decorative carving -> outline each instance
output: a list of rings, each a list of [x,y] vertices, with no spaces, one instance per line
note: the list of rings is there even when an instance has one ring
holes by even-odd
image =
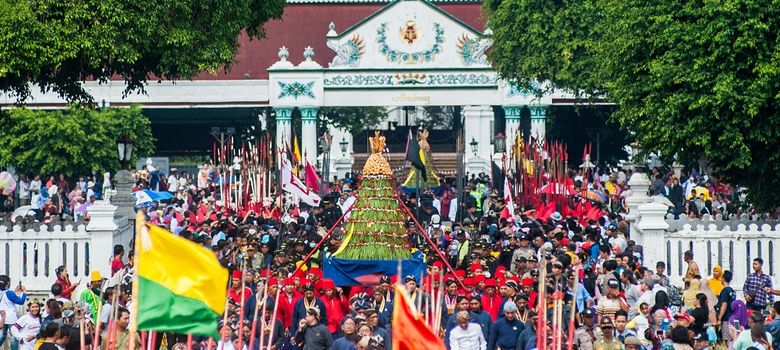
[[[405,25],[401,27],[399,32],[401,39],[410,45],[412,44],[420,38],[422,34],[416,24],[414,20],[407,20]]]
[[[457,48],[457,52],[461,57],[465,65],[480,64],[488,64],[488,60],[486,54],[487,49],[492,45],[492,40],[488,39],[473,38],[467,33],[463,33],[458,39]]]
[[[297,100],[300,96],[301,97],[315,98],[313,91],[314,82],[301,83],[296,81],[287,83],[288,82],[277,81],[280,88],[280,92],[278,96],[279,99],[290,97]]]
[[[387,43],[387,23],[381,23],[377,30],[377,41],[380,53],[385,56],[389,62],[393,62],[411,64],[415,64],[423,62],[430,62],[434,60],[436,55],[441,52],[442,45],[444,41],[444,28],[438,23],[433,23],[434,35],[434,41],[429,49],[411,52],[393,49]],[[417,32],[416,37],[418,40],[421,34]]]
[[[328,41],[327,46],[334,51],[336,55],[330,64],[331,67],[345,66],[346,65],[354,67],[358,64],[360,59],[363,57],[365,44],[359,34],[354,34],[351,39],[340,45],[334,41]]]
[[[507,96],[509,98],[518,95],[523,97],[527,97],[532,94],[539,90],[540,86],[537,82],[532,82],[530,89],[526,88],[522,88],[515,84],[511,84]]]
[[[408,73],[406,74],[396,74],[394,77],[398,85],[413,85],[424,84],[427,80],[427,75],[419,73]]]
[[[372,86],[384,86],[393,85],[393,76],[389,74],[375,74],[373,75],[349,75],[345,76],[339,75],[324,80],[324,85],[334,87],[349,87]]]
[[[288,56],[289,58],[289,53],[288,49],[284,46],[283,46],[279,49],[278,54],[278,56],[280,61],[287,61]]]
[[[312,61],[312,60],[315,55],[314,50],[311,46],[307,46],[304,50],[303,55],[305,60],[308,61]]]

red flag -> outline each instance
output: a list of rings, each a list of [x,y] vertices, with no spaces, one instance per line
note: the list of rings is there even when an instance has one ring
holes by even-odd
[[[321,179],[314,168],[310,163],[306,163],[305,170],[305,182],[306,186],[312,189],[319,194],[320,190],[319,184],[321,183]]]
[[[416,350],[445,349],[443,342],[428,326],[420,313],[416,311],[413,302],[409,298],[405,289],[401,285],[395,284],[396,297],[393,310],[392,319],[392,349],[397,350]]]

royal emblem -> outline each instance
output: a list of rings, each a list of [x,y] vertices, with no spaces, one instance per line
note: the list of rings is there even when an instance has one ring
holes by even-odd
[[[401,27],[400,32],[401,39],[409,45],[413,44],[421,37],[421,33],[414,20],[409,20]]]

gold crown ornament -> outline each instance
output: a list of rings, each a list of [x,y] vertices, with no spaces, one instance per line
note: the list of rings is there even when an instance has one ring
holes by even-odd
[[[369,138],[372,153],[367,160],[362,172],[363,175],[381,175],[392,176],[392,170],[387,160],[381,155],[385,147],[386,139],[379,131],[375,131],[375,136]]]

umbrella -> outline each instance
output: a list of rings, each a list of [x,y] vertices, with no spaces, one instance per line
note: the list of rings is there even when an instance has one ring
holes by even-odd
[[[23,216],[31,215],[30,213],[34,214],[35,213],[32,209],[31,205],[27,205],[25,206],[21,206],[15,210],[14,210],[10,219],[11,223],[15,223],[16,218],[20,216],[25,217]]]
[[[600,191],[594,190],[590,191],[586,191],[582,196],[587,199],[592,201],[599,202],[604,202],[607,200],[607,196]]]
[[[144,190],[138,191],[132,194],[136,199],[135,207],[139,207],[144,206],[152,203],[173,198],[173,196],[170,192],[160,191],[160,192],[148,190]]]
[[[0,190],[1,188],[4,195],[10,195],[15,190],[16,186],[16,182],[11,174],[5,171],[0,172]]]

